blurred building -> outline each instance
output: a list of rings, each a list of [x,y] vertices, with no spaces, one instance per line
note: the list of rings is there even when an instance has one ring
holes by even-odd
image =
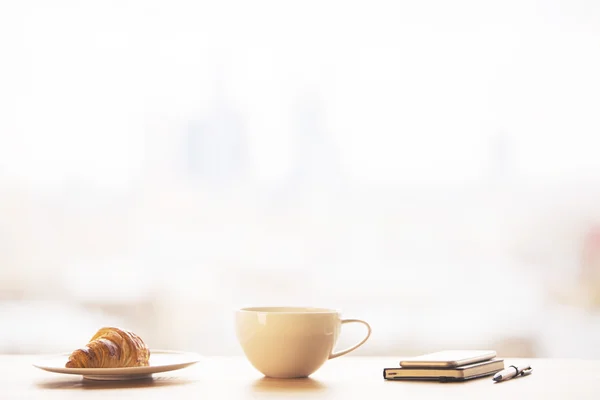
[[[209,108],[206,112],[199,113],[199,118],[190,121],[186,129],[186,139],[182,145],[184,152],[183,156],[185,160],[185,175],[192,180],[202,185],[217,186],[228,186],[236,182],[243,180],[246,175],[249,157],[247,139],[242,114],[237,111],[228,98],[222,70],[215,80],[215,87]]]

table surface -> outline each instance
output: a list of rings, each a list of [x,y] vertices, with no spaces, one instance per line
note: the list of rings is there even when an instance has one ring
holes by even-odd
[[[534,370],[532,375],[494,384],[490,377],[455,383],[387,381],[382,378],[382,368],[397,366],[400,357],[371,357],[347,356],[329,361],[309,378],[303,379],[281,380],[265,378],[259,373],[242,357],[206,357],[199,363],[185,369],[158,374],[148,380],[116,382],[104,382],[84,381],[80,376],[52,373],[35,368],[31,364],[39,358],[34,356],[0,355],[0,399],[34,398],[81,399],[131,398],[152,399],[158,398],[233,399],[292,398],[317,399],[418,399],[422,398],[499,399],[531,398],[548,399],[600,399],[600,360],[552,359],[505,359],[505,365],[516,363],[530,363]]]

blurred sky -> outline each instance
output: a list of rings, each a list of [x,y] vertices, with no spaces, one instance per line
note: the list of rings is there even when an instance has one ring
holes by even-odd
[[[1,84],[0,163],[4,176],[38,185],[79,178],[109,186],[127,184],[143,171],[148,127],[165,118],[178,122],[209,112],[216,96],[222,95],[241,115],[247,129],[251,176],[259,180],[279,180],[289,172],[294,108],[303,96],[312,96],[321,103],[323,129],[332,137],[343,172],[358,182],[461,183],[485,179],[496,141],[507,148],[513,179],[539,182],[594,178],[600,173],[600,160],[596,155],[600,122],[594,111],[600,108],[600,12],[597,1],[509,1],[424,1],[368,2],[118,1],[4,1],[0,7]],[[215,79],[221,78],[221,93],[216,93]]]
[[[600,268],[590,256],[587,278],[581,279],[581,248],[587,229],[600,221],[600,117],[600,2],[592,0],[423,1],[51,1],[0,1],[0,291],[2,319],[15,329],[5,333],[0,351],[62,349],[105,320],[131,324],[156,343],[224,353],[235,345],[225,310],[235,304],[251,302],[314,301],[335,303],[379,326],[373,349],[414,351],[455,339],[484,343],[515,338],[542,355],[589,355],[599,336],[588,328],[598,316],[583,310],[600,290]],[[490,313],[498,302],[486,295],[492,286],[512,291],[510,313]],[[63,322],[50,338],[32,327],[49,314]],[[442,334],[435,322],[442,315],[453,321]],[[483,300],[473,309],[470,289],[476,286]],[[563,312],[558,304],[565,299],[578,306]],[[554,293],[553,278],[568,295]],[[466,295],[448,297],[460,286]],[[568,328],[582,335],[572,341]]]

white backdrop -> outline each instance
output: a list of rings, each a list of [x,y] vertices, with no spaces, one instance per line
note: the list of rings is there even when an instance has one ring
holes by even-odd
[[[333,307],[373,323],[373,339],[355,354],[413,353],[443,347],[495,347],[506,354],[597,357],[597,309],[600,277],[594,258],[581,260],[586,233],[598,223],[600,118],[600,7],[595,1],[427,1],[413,2],[321,2],[71,1],[11,1],[0,3],[0,322],[0,352],[63,351],[88,338],[99,324],[123,324],[135,329],[154,346],[191,349],[210,354],[239,353],[232,330],[232,309],[243,305],[303,304]],[[360,332],[349,332],[341,341],[350,343]]]

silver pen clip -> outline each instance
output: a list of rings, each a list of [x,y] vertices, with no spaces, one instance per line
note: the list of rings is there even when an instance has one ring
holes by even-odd
[[[529,366],[521,371],[517,376],[524,376],[528,375],[532,373],[533,369]]]

